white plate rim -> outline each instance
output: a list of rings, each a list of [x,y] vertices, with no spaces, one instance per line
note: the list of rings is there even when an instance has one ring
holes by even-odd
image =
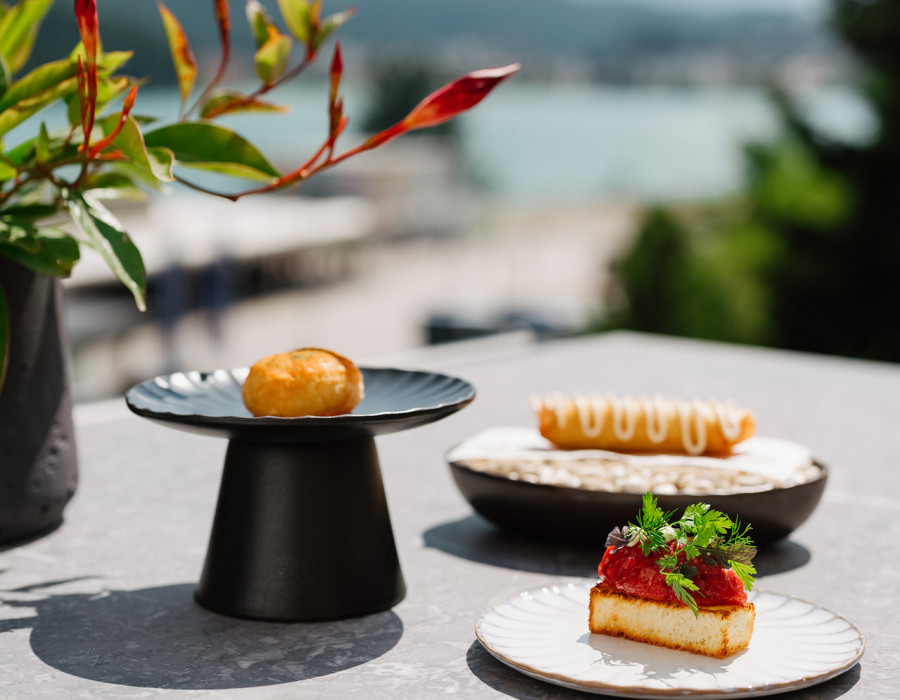
[[[492,605],[479,616],[475,624],[476,637],[484,649],[492,656],[506,665],[532,678],[575,690],[619,697],[653,700],[654,698],[671,697],[736,698],[759,697],[802,689],[820,684],[840,675],[857,664],[865,651],[866,638],[858,626],[846,617],[818,604],[799,597],[777,593],[764,589],[754,589],[754,595],[761,593],[810,605],[847,623],[858,635],[859,645],[853,658],[822,672],[779,683],[768,684],[764,687],[753,686],[722,689],[656,689],[637,686],[627,686],[574,679],[566,675],[550,672],[513,659],[494,649],[484,637],[482,630],[483,620],[501,606],[507,605],[524,596],[541,594],[548,590],[557,592],[564,587],[584,587],[587,591],[596,584],[595,580],[570,580],[529,589]],[[587,632],[587,610],[585,610],[585,629]],[[688,653],[674,650],[670,650],[674,653]],[[656,647],[661,651],[668,651],[661,647]]]

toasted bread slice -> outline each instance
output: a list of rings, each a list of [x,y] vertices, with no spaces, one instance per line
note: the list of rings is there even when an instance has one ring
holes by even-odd
[[[591,589],[589,626],[590,632],[623,637],[632,640],[719,658],[730,656],[747,647],[752,634],[755,617],[755,609],[752,603],[730,606],[712,606],[700,609],[697,617],[687,606],[678,603],[660,602],[619,593],[601,581]]]

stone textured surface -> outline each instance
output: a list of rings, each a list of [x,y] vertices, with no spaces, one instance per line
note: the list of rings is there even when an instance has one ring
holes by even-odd
[[[730,397],[757,410],[760,433],[805,442],[832,471],[825,497],[811,519],[788,540],[759,556],[760,587],[810,600],[842,613],[860,626],[869,642],[859,666],[826,684],[792,695],[801,698],[895,698],[900,661],[900,610],[897,605],[896,563],[900,548],[900,431],[900,367],[880,364],[628,334],[618,334],[482,353],[419,355],[413,365],[465,376],[480,392],[472,406],[442,422],[377,440],[398,549],[409,591],[406,599],[391,611],[354,620],[311,624],[275,624],[225,618],[198,607],[191,598],[203,561],[226,443],[157,426],[130,414],[121,402],[82,405],[76,412],[83,481],[62,526],[45,537],[0,552],[0,698],[136,698],[160,696],[246,698],[429,698],[452,694],[459,697],[570,698],[587,696],[529,679],[493,660],[474,638],[474,620],[488,605],[524,590],[571,577],[592,577],[601,551],[538,541],[499,531],[476,516],[455,489],[442,455],[452,444],[492,424],[531,425],[529,395],[559,389]]]

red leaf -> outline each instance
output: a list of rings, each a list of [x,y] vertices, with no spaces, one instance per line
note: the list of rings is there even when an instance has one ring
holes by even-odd
[[[193,88],[197,73],[197,66],[196,61],[182,26],[176,17],[168,9],[161,0],[157,0],[158,10],[163,22],[175,70],[182,102],[186,100]]]
[[[474,106],[487,96],[497,84],[519,70],[519,64],[513,64],[500,68],[480,70],[467,74],[434,92],[428,96],[404,118],[403,123],[407,130],[420,129],[438,125],[451,119]]]
[[[128,116],[134,105],[137,91],[137,86],[133,86],[123,103],[123,108],[120,114],[119,120],[110,134],[90,148],[88,157],[93,158],[110,145],[118,135],[126,122]]]
[[[340,43],[336,42],[330,69],[330,104],[333,106],[336,100],[339,86],[343,71],[343,63]]]
[[[202,107],[200,115],[202,119],[211,119],[226,114],[244,112],[286,112],[287,108],[263,101],[251,96],[244,95],[229,91],[223,91],[211,97]]]
[[[437,90],[424,99],[400,122],[370,138],[365,144],[366,148],[373,148],[409,131],[431,127],[450,120],[478,104],[502,81],[519,70],[520,64],[512,64],[504,67],[480,70],[465,75]]]
[[[99,41],[99,24],[96,0],[75,0],[74,7],[80,35],[85,48],[88,66],[95,65]]]
[[[346,119],[343,113],[343,100],[339,98],[338,92],[343,70],[343,62],[340,43],[336,42],[330,69],[329,121],[329,135],[328,142],[329,155],[333,152],[337,138],[346,126]]]
[[[99,23],[96,0],[75,0],[74,5],[77,22],[81,39],[85,49],[86,65],[83,64],[79,55],[79,97],[81,105],[82,127],[84,135],[84,142],[82,148],[85,152],[89,152],[89,141],[95,118],[97,94],[97,55],[99,43]]]
[[[231,53],[230,36],[231,24],[228,0],[213,0],[218,27],[222,53],[217,71],[210,84],[207,88],[207,91],[220,82],[224,77],[230,58]]]

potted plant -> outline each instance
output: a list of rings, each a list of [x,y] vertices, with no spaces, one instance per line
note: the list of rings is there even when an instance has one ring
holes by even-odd
[[[159,1],[159,11],[175,67],[182,107],[176,118],[164,123],[138,114],[139,82],[120,72],[132,52],[102,50],[96,0],[74,0],[74,16],[82,40],[70,55],[24,71],[42,19],[54,0],[20,0],[14,5],[0,4],[0,542],[13,541],[54,527],[76,486],[77,467],[61,320],[59,280],[70,274],[85,245],[97,251],[143,310],[147,280],[141,254],[103,200],[143,196],[144,190],[173,182],[231,200],[293,186],[353,156],[380,146],[407,132],[440,124],[479,103],[498,83],[519,69],[517,65],[469,73],[428,96],[401,121],[343,152],[336,145],[348,122],[340,92],[343,64],[339,43],[333,46],[329,74],[327,134],[314,154],[289,172],[279,172],[250,141],[215,121],[219,116],[244,112],[283,112],[267,95],[299,75],[318,58],[331,34],[353,15],[352,10],[322,17],[320,0],[279,0],[280,24],[255,0],[246,1],[246,14],[256,45],[254,60],[259,86],[249,93],[227,88],[222,84],[231,58],[231,19],[227,0],[211,0],[222,49],[216,72],[207,85],[197,87],[198,66],[178,19]],[[54,103],[65,103],[68,124],[56,129],[38,121],[31,138],[9,145],[2,138],[13,128]],[[189,169],[205,170],[260,183],[237,193],[213,192],[184,176]]]

